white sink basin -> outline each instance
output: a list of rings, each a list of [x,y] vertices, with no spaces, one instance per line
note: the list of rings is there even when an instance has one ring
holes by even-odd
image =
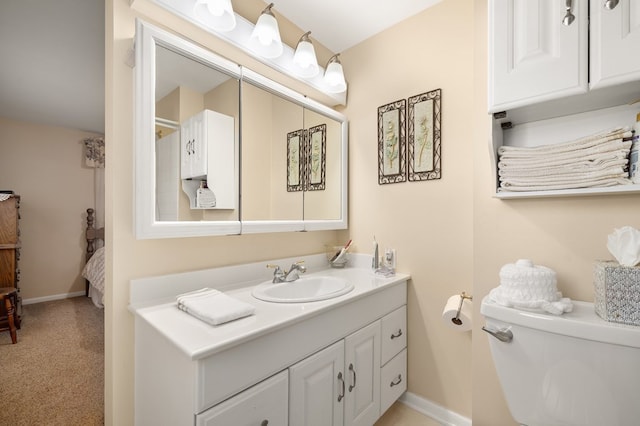
[[[302,277],[297,280],[292,282],[278,283],[267,282],[256,286],[251,294],[256,298],[264,301],[280,303],[295,303],[319,301],[329,299],[343,295],[353,290],[354,285],[341,278],[325,276],[313,276],[309,277]]]

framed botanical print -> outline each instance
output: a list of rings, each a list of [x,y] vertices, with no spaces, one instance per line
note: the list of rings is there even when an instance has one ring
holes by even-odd
[[[300,129],[287,134],[287,191],[290,192],[302,191],[304,186],[304,130]]]
[[[305,191],[325,190],[326,158],[326,124],[321,124],[308,129],[306,147],[306,153],[305,157],[307,163],[305,169]]]
[[[441,178],[441,88],[408,98],[408,181],[436,180]]]
[[[405,132],[406,110],[406,100],[402,99],[379,107],[378,110],[378,184],[385,184],[401,182],[406,181],[406,136]]]

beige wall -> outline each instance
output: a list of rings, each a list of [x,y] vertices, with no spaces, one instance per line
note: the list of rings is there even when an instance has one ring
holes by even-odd
[[[448,0],[344,52],[341,56],[349,86],[349,104],[345,111],[350,125],[349,201],[351,238],[356,242],[358,251],[370,252],[374,234],[381,248],[389,247],[397,249],[398,269],[411,274],[408,305],[408,386],[410,391],[467,417],[471,417],[471,333],[454,333],[443,325],[440,316],[447,300],[453,294],[473,291],[472,264],[472,163],[471,128],[473,81],[473,17],[471,1]],[[442,88],[442,178],[438,180],[378,185],[377,152],[377,107],[429,91]]]
[[[81,273],[84,264],[86,209],[94,207],[94,170],[84,165],[84,150],[83,139],[99,135],[78,130],[17,121],[0,117],[0,189],[12,190],[21,195],[20,224],[22,248],[19,266],[21,273],[20,287],[23,299],[63,296],[69,293],[84,292],[85,286]]]

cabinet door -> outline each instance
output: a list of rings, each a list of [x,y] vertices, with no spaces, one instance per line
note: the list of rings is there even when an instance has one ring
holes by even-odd
[[[489,0],[489,80],[488,84],[489,112],[502,111],[570,95],[587,92],[588,86],[588,4],[583,1],[572,0],[572,10],[575,20],[568,27],[562,24],[565,13],[565,2],[560,0]]]
[[[192,119],[187,119],[180,127],[180,147],[181,179],[187,179],[192,177],[191,166],[192,160],[193,132],[193,128],[191,125]]]
[[[347,391],[345,399],[345,425],[358,425],[365,426],[372,425],[380,417],[380,360],[381,346],[380,339],[381,335],[380,326],[380,321],[377,321],[345,338],[345,367]]]
[[[256,385],[201,414],[196,416],[196,426],[286,426],[288,422],[288,373],[286,370]]]
[[[640,3],[636,0],[621,0],[613,10],[604,9],[604,2],[597,0],[591,0],[590,21],[590,84],[591,88],[598,88],[623,83],[640,79]]]
[[[301,361],[290,368],[289,409],[289,420],[291,425],[320,426],[338,426],[343,424],[344,406],[344,400],[346,389],[344,373],[344,341],[341,340],[325,349]]]
[[[191,177],[198,177],[207,175],[207,163],[208,139],[206,121],[206,115],[208,111],[205,110],[193,117],[191,122],[192,132],[192,142],[191,169]]]

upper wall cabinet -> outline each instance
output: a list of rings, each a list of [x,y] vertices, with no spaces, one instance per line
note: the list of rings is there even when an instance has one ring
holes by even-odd
[[[489,0],[488,112],[492,113],[491,148],[497,198],[541,197],[614,193],[640,192],[640,183],[631,184],[627,171],[630,140],[620,142],[625,147],[615,154],[617,163],[609,168],[610,163],[602,164],[591,157],[583,162],[591,167],[586,171],[576,164],[575,158],[586,153],[581,151],[565,155],[567,160],[560,158],[559,147],[549,147],[533,150],[515,150],[506,147],[529,148],[550,145],[573,143],[587,139],[599,142],[591,149],[605,151],[600,144],[605,137],[593,137],[616,128],[633,126],[640,109],[640,3],[636,0],[620,0],[613,9],[607,9],[603,0]],[[623,132],[615,137],[621,139],[630,135]],[[540,152],[547,155],[541,162]]]
[[[640,3],[633,0],[621,0],[613,10],[606,9],[602,0],[591,0],[589,6],[585,1],[569,0],[490,0],[489,8],[489,112],[503,111],[588,92],[588,90],[636,81],[640,78],[640,56],[637,51],[640,44]]]
[[[565,10],[563,2],[559,0],[494,0],[489,3],[490,24],[489,29],[489,112],[496,112],[570,95],[586,92],[588,84],[587,77],[588,21],[587,4],[583,1],[574,1],[573,15],[576,19],[569,25],[563,25]]]

